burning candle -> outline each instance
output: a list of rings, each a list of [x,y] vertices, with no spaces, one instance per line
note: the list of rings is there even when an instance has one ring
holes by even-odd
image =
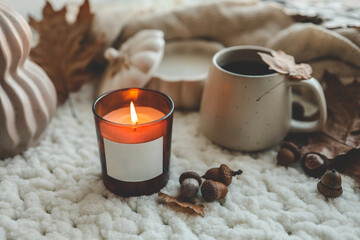
[[[120,124],[124,124],[128,125],[131,124],[133,125],[145,123],[152,122],[161,118],[166,115],[164,113],[154,108],[141,106],[136,108],[135,107],[132,101],[131,100],[129,107],[120,108],[109,113],[104,116],[103,118],[108,121]]]
[[[169,175],[169,167],[171,140],[172,121],[174,105],[171,99],[164,94],[154,91],[142,89],[123,89],[104,94],[95,101],[93,108],[98,139],[103,180],[106,187],[111,191],[122,196],[130,196],[147,195],[158,191],[166,185]]]

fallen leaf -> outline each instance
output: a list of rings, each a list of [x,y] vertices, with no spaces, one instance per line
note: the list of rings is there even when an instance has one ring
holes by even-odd
[[[343,85],[335,75],[326,74],[323,80],[326,86],[324,91],[327,104],[328,114],[328,118],[325,126],[321,132],[306,134],[292,134],[287,137],[287,141],[291,141],[301,149],[302,154],[313,152],[318,153],[326,157],[329,169],[335,169],[342,173],[352,176],[360,176],[360,93],[360,83],[354,80],[351,84]]]
[[[89,69],[89,65],[101,49],[102,43],[91,36],[91,26],[93,22],[94,15],[90,11],[90,5],[88,0],[85,0],[80,7],[75,23],[69,23],[66,19],[66,6],[56,12],[48,1],[43,9],[43,20],[37,21],[29,16],[29,23],[39,34],[39,42],[32,50],[30,54],[31,59],[43,68],[55,85],[58,97],[58,103],[63,103],[67,98],[70,92],[74,92],[80,89],[83,83],[87,81],[94,73]]]
[[[360,83],[354,80],[351,84],[345,85],[343,84],[334,76],[327,74],[325,80],[326,87],[324,92],[327,103],[328,118],[325,126],[322,131],[322,132],[310,135],[309,139],[309,143],[304,149],[310,151],[315,151],[321,153],[330,159],[332,159],[339,155],[346,154],[349,150],[360,148],[360,134],[357,134],[360,130]]]
[[[204,216],[204,206],[200,204],[197,204],[184,201],[177,197],[173,197],[161,192],[158,192],[158,196],[163,199],[164,199],[166,203],[173,203],[182,208],[190,210],[194,213],[201,215],[203,218]]]
[[[344,155],[340,155],[335,158],[330,164],[328,168],[331,169],[335,169],[340,172],[351,176],[354,176],[357,181],[360,177],[360,153],[359,149],[353,149]]]
[[[289,80],[298,81],[308,79],[312,78],[311,77],[312,69],[310,65],[308,64],[300,63],[302,64],[296,64],[295,61],[294,57],[286,54],[282,51],[280,50],[278,51],[271,51],[272,56],[266,53],[262,53],[258,52],[258,53],[264,62],[269,65],[269,69],[271,69],[281,74],[284,74],[288,76]]]

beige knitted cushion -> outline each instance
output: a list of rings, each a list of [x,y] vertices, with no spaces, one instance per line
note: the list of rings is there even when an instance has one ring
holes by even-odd
[[[168,41],[181,38],[204,38],[219,41],[226,46],[241,45],[255,45],[264,46],[274,49],[282,49],[287,53],[293,55],[298,62],[309,62],[313,67],[315,77],[320,78],[325,70],[338,75],[342,78],[347,78],[351,76],[360,76],[360,31],[353,29],[331,31],[319,26],[311,24],[294,23],[291,17],[285,13],[281,6],[273,3],[255,2],[250,3],[232,2],[219,2],[194,6],[187,6],[164,12],[152,12],[133,19],[125,25],[114,43],[115,47],[140,30],[155,28],[165,32],[165,37]]]

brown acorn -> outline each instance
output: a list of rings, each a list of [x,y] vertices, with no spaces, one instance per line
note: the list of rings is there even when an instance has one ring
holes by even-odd
[[[341,176],[337,171],[333,169],[333,170],[326,172],[318,183],[317,188],[324,196],[329,198],[333,198],[337,197],[341,195],[343,191],[341,184],[342,183]]]
[[[186,199],[189,200],[195,197],[202,182],[200,175],[195,172],[190,172],[192,171],[188,172],[185,172],[180,175],[179,180],[180,186],[181,184],[180,195],[181,197]]]
[[[301,163],[302,167],[306,174],[307,174],[310,176],[317,178],[321,177],[326,171],[327,169],[326,161],[323,156],[320,155],[316,153],[309,153],[303,156]]]
[[[299,160],[301,155],[300,151],[296,145],[290,142],[284,142],[281,147],[277,155],[277,162],[278,164],[283,166],[287,166],[290,164]]]
[[[230,185],[232,181],[232,177],[238,175],[242,174],[243,171],[240,168],[238,171],[234,171],[229,168],[226,164],[221,164],[219,168],[212,168],[207,171],[202,177],[203,178],[220,182],[226,185],[226,186]]]
[[[202,183],[201,191],[203,198],[205,201],[210,202],[220,199],[224,198],[227,194],[228,193],[228,189],[226,185],[220,182],[218,182],[210,180],[205,180],[203,184]]]

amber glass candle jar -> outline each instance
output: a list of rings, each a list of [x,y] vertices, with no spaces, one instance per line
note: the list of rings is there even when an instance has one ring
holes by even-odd
[[[110,191],[118,195],[127,197],[131,196],[148,195],[157,192],[166,185],[169,177],[169,169],[171,149],[171,141],[172,127],[174,104],[170,97],[160,92],[145,89],[133,88],[122,89],[106,93],[97,98],[93,105],[93,110],[97,134],[102,172],[102,176],[104,184]]]

